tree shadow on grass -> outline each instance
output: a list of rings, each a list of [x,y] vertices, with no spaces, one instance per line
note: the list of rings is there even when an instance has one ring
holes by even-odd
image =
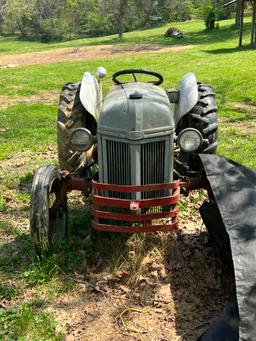
[[[241,52],[255,51],[256,50],[249,45],[247,45],[240,48],[238,47],[225,48],[212,50],[208,50],[204,51],[210,54],[225,54]]]

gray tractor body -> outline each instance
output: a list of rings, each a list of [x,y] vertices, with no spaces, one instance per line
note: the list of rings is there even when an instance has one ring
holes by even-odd
[[[208,189],[199,158],[199,153],[215,153],[217,144],[217,108],[213,89],[208,85],[197,82],[195,77],[191,72],[181,79],[177,89],[165,90],[159,86],[163,81],[163,76],[157,72],[139,69],[121,70],[113,74],[112,79],[115,85],[103,101],[100,79],[107,73],[101,66],[96,72],[97,80],[90,72],[85,72],[81,82],[69,82],[64,85],[61,93],[58,114],[57,134],[58,152],[60,169],[52,166],[40,167],[33,180],[30,230],[32,239],[38,253],[41,254],[46,245],[49,250],[67,234],[68,191],[79,190],[86,196],[90,196],[92,204],[92,226],[95,230],[125,233],[167,232],[178,228],[177,207],[181,192],[187,193],[191,190],[202,188]],[[136,73],[157,78],[149,83],[137,81]],[[134,83],[122,83],[118,77],[132,74]]]
[[[146,184],[172,182],[173,166],[172,148],[173,144],[173,136],[175,128],[174,117],[174,106],[170,103],[166,92],[162,89],[152,84],[138,83],[132,83],[115,87],[105,99],[100,115],[98,123],[98,147],[99,169],[99,178],[100,182],[122,185],[142,185]]]
[[[84,75],[81,86],[80,98],[85,108],[97,121],[97,131],[99,178],[99,182],[121,185],[140,185],[171,182],[173,178],[173,163],[174,159],[173,142],[176,127],[180,119],[194,107],[198,99],[198,92],[196,79],[193,73],[187,74],[179,83],[176,103],[171,103],[166,91],[160,87],[149,83],[136,82],[115,86],[106,97],[102,105],[98,102],[102,97],[100,87],[93,76],[88,72]]]

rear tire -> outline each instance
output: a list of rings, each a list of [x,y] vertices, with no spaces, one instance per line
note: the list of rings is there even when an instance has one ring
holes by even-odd
[[[186,163],[189,167],[189,169],[194,171],[198,171],[202,169],[202,164],[198,155],[201,153],[212,154],[216,153],[217,148],[218,134],[218,120],[217,107],[216,103],[215,94],[211,86],[206,84],[198,83],[198,90],[199,98],[197,103],[193,109],[182,119],[178,126],[178,132],[185,128],[194,128],[200,131],[204,139],[208,141],[207,144],[203,144],[200,150],[195,153],[188,154],[181,151],[180,156],[181,161]]]
[[[86,155],[82,152],[78,152],[72,149],[69,140],[69,136],[73,129],[81,127],[85,127],[86,111],[82,105],[79,97],[80,87],[81,82],[74,82],[65,84],[60,95],[60,99],[58,113],[57,131],[57,135],[58,153],[59,163],[61,170],[66,170],[72,173],[79,173],[79,171],[84,165],[86,161]]]

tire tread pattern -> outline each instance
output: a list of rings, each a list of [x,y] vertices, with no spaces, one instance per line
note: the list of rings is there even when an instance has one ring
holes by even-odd
[[[80,87],[81,82],[71,82],[64,85],[61,92],[60,97],[58,113],[57,132],[57,137],[58,153],[59,163],[61,170],[68,170],[70,173],[77,174],[86,161],[86,157],[84,153],[78,152],[72,149],[69,141],[69,137],[73,129],[80,127],[85,127],[86,111],[82,105],[79,97]]]

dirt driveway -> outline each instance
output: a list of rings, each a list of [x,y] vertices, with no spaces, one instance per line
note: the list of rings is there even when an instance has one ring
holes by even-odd
[[[168,47],[160,45],[133,45],[129,46],[119,45],[100,45],[98,46],[91,46],[71,48],[66,48],[37,52],[28,53],[17,55],[5,55],[0,57],[0,67],[9,67],[23,65],[42,64],[46,64],[64,61],[71,61],[94,60],[99,59],[110,58],[116,56],[132,55],[136,53],[155,52],[175,52],[187,49],[190,49],[194,47],[194,45],[179,46],[172,46]]]

